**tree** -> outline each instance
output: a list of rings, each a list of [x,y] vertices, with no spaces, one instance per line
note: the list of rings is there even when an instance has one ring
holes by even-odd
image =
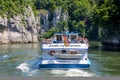
[[[120,5],[119,7],[120,1],[118,0],[104,0],[104,1],[98,4],[98,7],[95,13],[95,18],[96,24],[98,24],[102,31],[101,30],[102,34],[101,32],[102,37],[105,37],[105,35],[109,36],[109,37],[115,34],[117,33],[115,32],[119,32],[120,28],[120,17],[119,19],[120,15]]]
[[[92,28],[90,27],[93,27],[94,23],[93,22],[94,19],[93,18],[94,13],[96,9],[97,5],[94,0],[91,0],[91,2],[88,0],[69,0],[72,2],[69,4],[69,8],[68,11],[70,16],[69,27],[72,27],[72,30],[77,31],[79,31],[82,35],[83,36],[87,37],[88,34],[90,34]],[[73,29],[74,28],[76,29]]]

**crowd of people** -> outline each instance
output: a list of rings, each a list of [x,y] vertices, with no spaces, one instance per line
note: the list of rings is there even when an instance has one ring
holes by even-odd
[[[75,38],[75,42],[82,43],[88,43],[88,39],[87,38],[83,38],[79,37],[80,38]]]
[[[88,44],[89,42],[87,38],[77,37],[79,38],[74,38],[70,39],[68,38],[69,43],[84,43]],[[45,39],[44,38],[43,43],[49,44],[54,43],[62,43],[64,41],[61,41],[57,40],[56,36],[51,37],[53,38]]]

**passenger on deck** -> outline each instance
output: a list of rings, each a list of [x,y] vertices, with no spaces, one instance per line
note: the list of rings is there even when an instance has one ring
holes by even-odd
[[[77,38],[74,38],[74,42],[76,43],[78,41]]]
[[[86,43],[88,43],[88,39],[87,38],[83,38],[83,42]]]
[[[71,43],[71,39],[69,37],[68,39],[69,43]]]
[[[84,43],[88,44],[88,47],[90,47],[89,42],[87,38],[84,38]]]
[[[83,43],[82,38],[80,37],[78,37],[77,42],[79,43]]]
[[[77,42],[77,38],[76,37],[72,37],[71,41],[72,43],[76,43]]]
[[[52,39],[53,43],[57,43],[57,39],[56,36],[52,36],[54,37]]]
[[[46,39],[45,42],[46,44],[50,44],[51,43],[51,39]]]

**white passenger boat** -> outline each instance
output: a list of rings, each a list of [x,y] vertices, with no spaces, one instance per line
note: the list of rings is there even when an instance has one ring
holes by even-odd
[[[81,39],[78,35],[78,33],[67,33],[67,35],[62,33],[55,33],[53,38],[51,39],[44,40],[42,44],[42,54],[39,64],[39,68],[42,69],[55,69],[55,68],[59,69],[61,68],[65,69],[72,68],[80,68],[85,69],[90,67],[90,63],[91,64],[89,59],[88,58],[88,45],[89,47],[87,40],[86,38],[86,40],[82,38]]]

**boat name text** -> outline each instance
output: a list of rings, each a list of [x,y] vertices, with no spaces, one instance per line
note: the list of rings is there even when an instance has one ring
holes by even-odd
[[[55,45],[50,44],[48,47],[65,47],[65,45],[59,45],[55,44]],[[81,47],[81,45],[70,45],[67,47]]]

